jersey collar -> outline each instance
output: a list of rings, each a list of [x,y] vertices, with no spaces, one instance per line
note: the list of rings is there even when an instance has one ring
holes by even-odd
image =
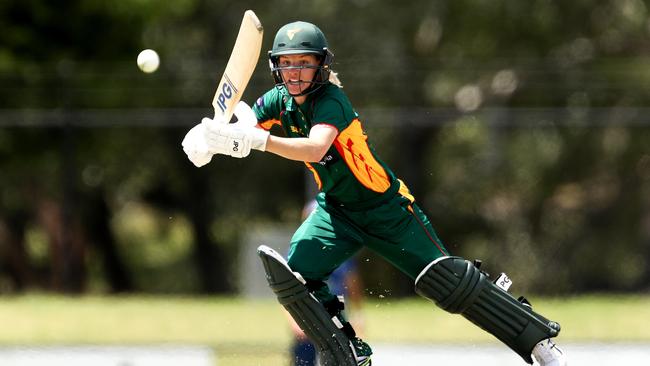
[[[281,96],[282,94],[282,99],[284,103],[286,112],[287,111],[295,111],[298,106],[293,97],[288,93],[287,89],[283,86],[282,85],[279,89]]]
[[[293,111],[298,110],[299,106],[295,100],[288,92],[284,86],[281,86],[280,93],[282,94],[285,107],[287,111]],[[309,105],[312,101],[315,98],[323,92],[323,90],[329,85],[323,85],[320,89],[313,93],[308,94],[303,105]]]

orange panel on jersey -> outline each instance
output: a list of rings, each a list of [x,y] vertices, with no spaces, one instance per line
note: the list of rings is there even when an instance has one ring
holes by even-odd
[[[400,179],[398,179],[399,183],[400,183],[399,192],[400,195],[406,198],[412,203],[416,200],[415,199],[412,194],[411,194],[409,189],[404,182]]]
[[[312,173],[315,181],[319,190],[322,188],[322,182],[318,173],[313,167],[310,163],[305,162],[305,164],[307,167]]]
[[[390,186],[390,180],[385,170],[374,157],[367,143],[367,137],[363,130],[361,123],[357,118],[346,129],[341,132],[335,141],[334,144],[339,153],[355,176],[357,180],[367,188],[380,193],[385,192]]]
[[[272,120],[268,120],[261,122],[259,122],[258,125],[262,127],[264,129],[268,131],[269,130],[274,126],[272,125],[280,125],[281,127],[281,121],[276,119],[270,119]]]

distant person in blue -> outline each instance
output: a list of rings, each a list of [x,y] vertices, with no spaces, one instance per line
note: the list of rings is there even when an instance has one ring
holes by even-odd
[[[361,308],[363,299],[362,286],[357,263],[355,259],[351,258],[345,262],[332,273],[328,279],[327,283],[332,293],[344,297],[346,310],[350,309],[352,311],[348,315],[355,328],[362,332],[363,326],[363,319],[361,315]],[[289,317],[294,335],[294,340],[291,349],[291,365],[298,366],[316,366],[316,348],[309,340],[295,322]]]

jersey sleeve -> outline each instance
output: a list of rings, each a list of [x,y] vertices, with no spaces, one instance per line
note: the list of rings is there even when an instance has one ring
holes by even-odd
[[[276,89],[272,89],[257,99],[252,108],[257,118],[258,124],[261,127],[266,130],[270,130],[274,124],[281,125],[280,115],[282,110],[282,99]]]
[[[339,95],[338,97],[329,96],[324,98],[316,103],[312,124],[328,124],[333,126],[340,132],[346,129],[357,116],[353,110],[347,98],[343,98]]]

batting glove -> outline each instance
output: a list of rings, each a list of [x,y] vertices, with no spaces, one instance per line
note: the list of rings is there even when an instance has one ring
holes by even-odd
[[[234,157],[241,158],[248,156],[251,149],[251,141],[243,131],[235,124],[225,124],[216,122],[208,118],[203,118],[201,123],[204,127],[204,137],[210,152],[214,154],[222,154]]]
[[[266,144],[269,136],[269,132],[261,128],[257,128],[257,118],[255,114],[248,104],[241,100],[235,107],[234,114],[237,118],[235,125],[242,127],[251,138],[251,148],[261,151],[266,151]]]
[[[189,131],[185,136],[182,142],[182,147],[188,158],[196,167],[200,167],[209,163],[213,155],[209,150],[209,148],[205,141],[204,124],[198,124]]]
[[[241,158],[248,156],[251,149],[256,149],[261,151],[265,151],[269,132],[256,127],[257,121],[255,114],[246,103],[240,102],[236,107],[234,113],[237,118],[237,122],[233,124],[223,123],[206,118],[203,118],[201,123],[204,127],[204,139],[210,152],[214,154],[222,154],[234,157]]]

